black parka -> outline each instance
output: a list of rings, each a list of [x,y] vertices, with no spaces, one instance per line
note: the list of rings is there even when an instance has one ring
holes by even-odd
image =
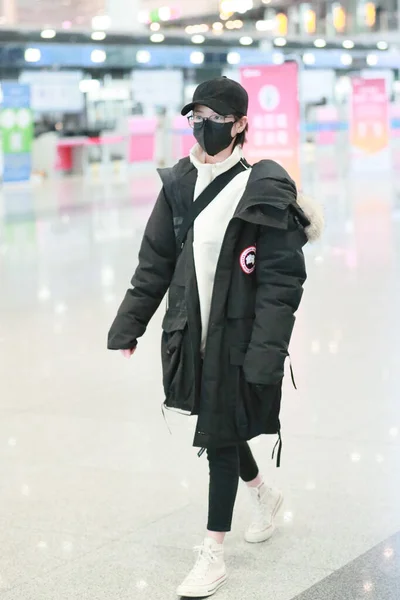
[[[194,445],[200,447],[224,446],[247,440],[264,433],[280,433],[279,416],[284,365],[306,274],[302,248],[307,241],[305,229],[310,223],[298,204],[296,186],[284,169],[275,162],[267,160],[254,165],[244,194],[226,231],[216,271],[205,354],[201,357],[201,320],[193,253],[193,228],[189,233],[183,250],[177,249],[176,238],[184,216],[193,200],[197,171],[186,157],[171,169],[160,170],[163,187],[146,228],[139,255],[139,264],[132,279],[132,288],[128,290],[109,333],[108,349],[129,349],[135,347],[168,290],[168,308],[163,321],[162,348],[163,379],[166,407],[198,416]]]

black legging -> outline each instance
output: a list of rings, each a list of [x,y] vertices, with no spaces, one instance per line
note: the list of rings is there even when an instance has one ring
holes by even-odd
[[[220,448],[211,448],[207,450],[210,472],[208,530],[218,532],[230,532],[234,506],[238,489],[239,477],[245,482],[249,482],[255,479],[258,475],[259,469],[248,444],[245,442],[238,445]]]

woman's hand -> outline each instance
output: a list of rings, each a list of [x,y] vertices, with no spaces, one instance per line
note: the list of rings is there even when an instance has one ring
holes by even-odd
[[[120,350],[120,351],[124,357],[128,359],[133,355],[136,350],[136,348],[131,348],[133,349]]]

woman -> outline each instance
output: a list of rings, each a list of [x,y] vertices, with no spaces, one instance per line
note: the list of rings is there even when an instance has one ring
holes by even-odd
[[[302,248],[307,241],[307,232],[316,237],[316,227],[298,204],[296,186],[284,169],[269,159],[250,167],[243,158],[242,148],[248,126],[248,94],[241,85],[225,77],[202,83],[194,93],[193,101],[181,111],[188,115],[197,142],[189,156],[172,168],[160,170],[163,187],[146,228],[139,256],[139,265],[109,333],[108,347],[130,357],[168,289],[168,308],[163,322],[162,355],[166,408],[198,416],[193,445],[207,451],[210,471],[209,508],[207,533],[195,566],[178,590],[178,595],[189,597],[210,597],[226,582],[223,543],[226,532],[230,531],[239,477],[247,483],[254,503],[254,517],[245,535],[249,543],[263,542],[271,537],[275,527],[274,520],[283,502],[282,494],[264,483],[247,441],[262,434],[280,434],[281,388],[288,348],[306,274]]]

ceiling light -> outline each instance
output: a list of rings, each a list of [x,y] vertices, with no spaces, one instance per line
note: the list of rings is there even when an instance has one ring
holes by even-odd
[[[214,22],[216,23],[213,23],[212,27],[214,31],[221,31],[225,28],[224,27],[223,23],[219,22]]]
[[[196,44],[200,44],[204,43],[205,39],[206,38],[202,35],[193,35],[191,39],[192,43]]]
[[[344,40],[342,44],[343,48],[348,49],[353,49],[355,45],[353,41],[351,40]]]
[[[252,9],[254,5],[253,0],[241,0],[237,2],[236,11],[240,13],[241,14],[243,14]]]
[[[283,53],[281,52],[274,52],[272,56],[272,60],[273,64],[279,65],[284,63],[285,61],[285,57]]]
[[[111,24],[111,20],[109,16],[107,15],[99,15],[94,17],[93,16],[91,23],[93,31],[94,30],[105,30],[109,28]]]
[[[316,61],[315,55],[313,53],[309,52],[308,52],[303,55],[303,60],[304,64],[309,65],[314,65]]]
[[[268,19],[266,20],[261,20],[256,22],[256,29],[259,31],[271,31],[274,27],[274,23],[272,19]]]
[[[106,37],[106,33],[101,31],[96,31],[91,34],[91,39],[95,41],[101,41],[105,39]]]
[[[161,43],[165,40],[165,36],[163,34],[159,33],[154,33],[154,34],[150,36],[150,41],[154,43]]]
[[[56,35],[56,31],[53,29],[45,29],[43,30],[42,30],[41,34],[40,34],[43,39],[53,39]]]
[[[104,63],[106,59],[107,56],[105,51],[103,50],[93,50],[91,53],[91,61],[94,63]]]
[[[366,61],[369,67],[370,66],[376,66],[378,63],[378,56],[375,54],[370,54],[368,55],[367,56]]]
[[[379,41],[377,44],[377,48],[380,50],[387,50],[388,48],[389,47],[387,42],[383,41]]]
[[[253,38],[252,38],[249,36],[242,36],[239,41],[241,45],[243,45],[248,46],[253,44]]]
[[[151,53],[145,50],[139,50],[136,54],[136,60],[138,63],[145,64],[150,62],[151,58]]]
[[[235,28],[234,21],[230,20],[228,20],[225,25],[227,29],[231,30]]]
[[[281,37],[277,37],[274,41],[274,45],[279,47],[283,47],[287,45],[287,41],[286,38]]]
[[[227,60],[228,64],[232,65],[236,65],[240,63],[241,59],[241,55],[237,52],[229,52],[227,56]]]
[[[204,63],[204,59],[205,57],[203,52],[195,51],[197,52],[192,52],[190,56],[191,63],[194,64],[199,65]]]
[[[79,90],[83,93],[88,93],[92,91],[97,90],[100,88],[100,81],[95,79],[84,79],[80,81],[79,86]]]
[[[151,31],[155,32],[159,31],[161,27],[160,23],[156,22],[152,22],[150,26]]]
[[[201,24],[199,25],[194,25],[190,26],[190,25],[185,28],[185,32],[190,35],[195,34],[200,34],[205,33],[209,31],[209,26],[205,24]],[[223,29],[223,25],[221,23],[222,27]]]
[[[243,21],[238,19],[239,20],[235,20],[234,23],[236,29],[240,29],[242,28],[244,24]]]
[[[28,48],[25,50],[24,57],[26,62],[32,63],[39,62],[41,58],[41,52],[39,49],[35,48]]]
[[[353,62],[353,57],[348,53],[343,53],[340,58],[341,62],[344,66],[350,66]]]
[[[72,22],[70,21],[63,21],[62,24],[62,28],[65,29],[70,29],[72,26]]]
[[[158,14],[159,18],[163,21],[168,21],[171,19],[172,13],[171,8],[168,6],[164,6],[160,8],[159,7]]]
[[[314,46],[318,48],[322,48],[326,47],[327,44],[325,40],[320,38],[315,40],[314,41]]]

